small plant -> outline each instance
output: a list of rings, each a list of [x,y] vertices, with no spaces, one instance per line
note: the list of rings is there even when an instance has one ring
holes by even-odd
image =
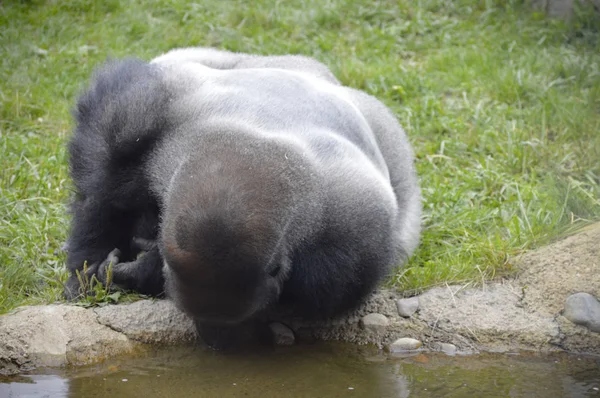
[[[111,261],[106,270],[106,283],[104,284],[100,281],[99,281],[94,273],[91,272],[86,261],[83,268],[83,272],[78,271],[77,269],[76,274],[80,284],[80,301],[73,304],[84,307],[92,307],[118,303],[123,293],[119,290],[114,291],[112,287],[112,274],[113,264]],[[91,278],[88,276],[92,274]]]

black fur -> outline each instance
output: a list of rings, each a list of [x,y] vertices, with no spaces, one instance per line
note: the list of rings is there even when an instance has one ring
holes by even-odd
[[[76,190],[76,197],[71,205],[72,223],[68,246],[67,266],[71,273],[65,292],[68,298],[79,296],[79,283],[76,272],[83,269],[84,261],[94,271],[115,247],[121,250],[120,259],[124,261],[134,260],[139,251],[132,243],[133,236],[155,239],[158,232],[158,204],[150,193],[144,171],[150,153],[167,127],[160,115],[169,99],[156,68],[140,60],[130,59],[110,62],[96,73],[94,84],[79,98],[74,114],[77,125],[69,145],[70,171]],[[143,293],[162,292],[162,281],[158,281],[159,286],[145,286]]]

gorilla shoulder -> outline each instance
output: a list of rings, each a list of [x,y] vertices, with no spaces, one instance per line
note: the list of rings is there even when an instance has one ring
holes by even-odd
[[[219,50],[211,48],[195,47],[189,47],[172,50],[160,56],[153,59],[150,63],[159,64],[180,64],[188,62],[201,64],[214,69],[241,69],[264,68],[273,68],[297,71],[307,73],[337,85],[340,84],[328,67],[313,58],[300,55],[287,55],[265,56]]]

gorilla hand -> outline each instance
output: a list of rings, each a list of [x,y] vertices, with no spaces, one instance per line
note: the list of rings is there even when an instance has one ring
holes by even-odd
[[[119,263],[120,250],[115,249],[108,255],[106,259],[98,268],[97,277],[105,285],[109,282],[117,287],[128,290],[134,290],[142,294],[157,296],[163,293],[164,278],[162,274],[162,258],[156,245],[153,241],[138,238],[134,238],[134,242],[139,248],[145,252],[134,261]],[[109,266],[110,268],[110,281],[107,281],[109,274]]]

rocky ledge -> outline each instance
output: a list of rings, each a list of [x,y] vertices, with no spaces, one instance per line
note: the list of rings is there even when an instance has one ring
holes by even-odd
[[[339,340],[360,344],[375,344],[394,353],[409,353],[426,350],[440,351],[452,356],[483,351],[492,352],[537,351],[542,352],[565,351],[600,355],[600,223],[577,234],[525,255],[518,261],[520,272],[512,277],[475,287],[451,285],[432,289],[417,297],[405,298],[393,291],[377,291],[359,308],[349,315],[325,322],[311,323],[281,315],[273,318],[271,329],[278,344],[293,344],[295,339]],[[88,309],[62,304],[43,306],[22,307],[0,318],[0,374],[9,374],[40,366],[78,365],[98,362],[110,357],[134,352],[152,344],[182,344],[194,342],[197,338],[193,322],[166,300],[144,300],[133,303]]]

